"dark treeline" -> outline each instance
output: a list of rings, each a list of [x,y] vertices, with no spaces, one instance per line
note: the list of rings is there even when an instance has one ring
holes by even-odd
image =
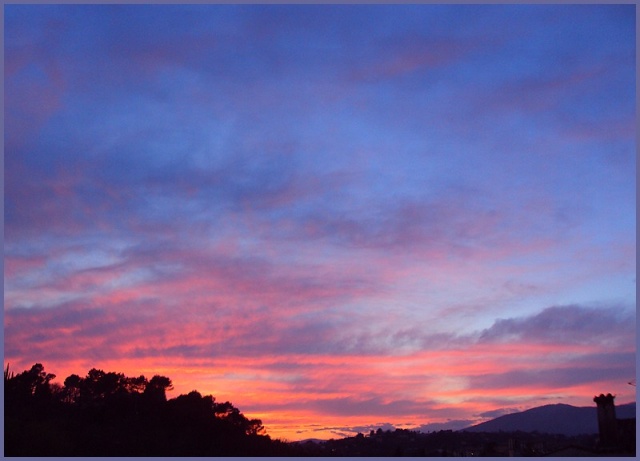
[[[11,373],[8,366],[4,373],[5,399],[5,456],[266,456],[281,456],[292,455],[293,446],[268,437],[260,420],[247,418],[229,402],[217,402],[212,395],[203,396],[197,390],[168,400],[165,392],[173,388],[169,377],[156,375],[149,379],[143,376],[128,377],[123,374],[92,369],[83,377],[72,375],[66,378],[63,386],[52,382],[55,375],[46,372],[42,364],[36,364],[30,369],[18,374]]]

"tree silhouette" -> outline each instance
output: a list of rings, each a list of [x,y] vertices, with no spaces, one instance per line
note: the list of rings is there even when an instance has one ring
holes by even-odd
[[[51,395],[50,381],[55,378],[55,375],[46,373],[42,364],[36,363],[30,369],[8,379],[8,365],[5,374],[5,393],[11,395],[15,401],[19,401],[23,402],[29,400],[30,396],[40,401],[48,399]]]
[[[172,390],[173,388],[171,380],[168,377],[156,375],[151,378],[144,389],[144,395],[155,400],[166,402],[166,390]]]
[[[67,377],[62,386],[52,383],[55,375],[46,372],[39,362],[30,369],[14,376],[7,367],[4,373],[5,391],[5,455],[10,456],[234,456],[289,455],[293,453],[290,445],[270,439],[259,419],[249,419],[228,401],[220,403],[211,395],[203,396],[197,391],[168,400],[166,392],[173,389],[172,380],[165,376],[155,375],[148,381],[144,376],[128,377],[123,374],[91,368],[85,377],[74,374]]]
[[[76,403],[80,400],[82,382],[82,378],[75,374],[73,374],[68,377],[64,380],[63,397],[63,402],[71,404]]]

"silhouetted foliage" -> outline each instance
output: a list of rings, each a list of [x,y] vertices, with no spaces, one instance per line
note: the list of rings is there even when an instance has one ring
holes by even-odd
[[[25,399],[33,396],[40,399],[47,398],[51,391],[49,384],[51,380],[55,378],[55,375],[46,373],[42,364],[37,363],[29,370],[19,374],[8,381],[9,391],[12,392],[21,399]]]
[[[65,378],[63,386],[52,384],[55,375],[46,373],[42,364],[37,363],[30,369],[14,376],[7,366],[4,373],[5,395],[5,456],[227,456],[292,455],[292,446],[267,436],[260,420],[247,418],[229,402],[218,403],[212,395],[203,396],[197,391],[168,400],[166,392],[173,389],[172,382],[168,377],[157,375],[148,380],[143,376],[128,377],[121,373],[109,372],[93,368],[83,377],[73,374]]]
[[[168,378],[163,376],[155,375],[146,385],[144,388],[144,394],[150,398],[162,402],[167,400],[166,395],[166,390],[172,390],[173,388],[171,380]]]

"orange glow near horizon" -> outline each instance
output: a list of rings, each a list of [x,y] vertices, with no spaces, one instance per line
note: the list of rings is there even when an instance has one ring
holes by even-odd
[[[546,345],[509,345],[490,347],[477,345],[466,350],[456,349],[391,356],[371,356],[364,360],[360,356],[295,355],[278,359],[267,357],[227,357],[218,360],[138,359],[76,360],[44,365],[48,372],[56,373],[59,385],[70,374],[84,375],[93,367],[109,371],[121,372],[128,376],[146,375],[148,379],[157,373],[172,378],[174,388],[167,396],[171,398],[196,390],[205,395],[212,395],[219,401],[230,401],[249,417],[261,419],[269,436],[291,441],[309,438],[333,438],[356,433],[348,428],[381,426],[385,424],[412,429],[431,423],[445,423],[452,419],[468,420],[470,425],[484,421],[480,414],[503,407],[516,407],[520,410],[550,403],[564,403],[580,406],[590,406],[592,396],[605,391],[617,394],[621,403],[636,399],[631,389],[604,377],[598,382],[560,387],[542,382],[515,386],[495,386],[479,389],[473,388],[473,380],[505,372],[505,366],[512,362],[511,373],[525,372],[532,364],[545,368],[555,361],[550,352],[573,354],[591,352],[580,346],[567,347],[563,350]],[[324,409],[322,404],[333,400],[343,401],[354,408],[356,414],[336,414],[334,407]],[[278,365],[288,363],[305,367],[305,371],[278,370]],[[29,368],[29,364],[16,360],[8,360],[13,371]],[[395,413],[393,406],[409,401],[413,403]],[[372,404],[371,411],[362,413],[362,405]],[[437,370],[437,373],[417,373],[417,370]]]

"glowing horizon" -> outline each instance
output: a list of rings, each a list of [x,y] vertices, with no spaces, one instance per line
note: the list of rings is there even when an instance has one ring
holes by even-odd
[[[337,437],[378,428],[461,428],[505,413],[550,403],[591,406],[593,395],[611,392],[620,404],[635,401],[635,389],[626,383],[636,376],[636,228],[635,5],[5,5],[4,360],[17,372],[39,362],[60,380],[96,368],[133,375],[166,375],[175,383],[169,398],[194,390],[234,404],[248,417],[261,419],[269,435],[290,440]]]

